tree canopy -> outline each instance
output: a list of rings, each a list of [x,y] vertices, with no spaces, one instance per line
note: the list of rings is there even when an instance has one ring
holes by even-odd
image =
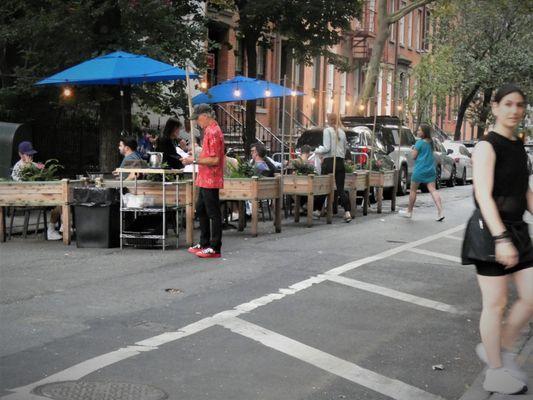
[[[39,0],[30,2],[22,0],[3,0],[0,5],[0,120],[26,122],[53,120],[57,112],[66,107],[85,108],[87,112],[94,111],[94,101],[100,106],[113,102],[118,96],[116,88],[77,87],[75,101],[59,100],[58,89],[37,88],[32,85],[38,80],[88,59],[117,50],[147,55],[162,61],[182,64],[189,59],[197,65],[202,65],[204,53],[189,44],[201,43],[205,36],[204,16],[199,3],[193,0],[74,0]],[[184,103],[183,83],[179,82],[162,89],[161,85],[153,84],[132,87],[133,94],[137,102],[165,113]],[[120,132],[120,119],[107,119],[113,126],[103,128]],[[107,112],[116,113],[116,109],[110,108]]]

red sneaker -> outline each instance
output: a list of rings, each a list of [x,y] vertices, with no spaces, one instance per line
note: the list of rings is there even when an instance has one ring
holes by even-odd
[[[220,252],[216,252],[213,248],[209,247],[206,248],[196,253],[197,256],[201,258],[219,258],[221,257],[221,253]]]
[[[196,245],[189,247],[187,251],[192,254],[196,254],[201,251],[204,250],[204,246],[203,248],[200,244],[196,244]]]

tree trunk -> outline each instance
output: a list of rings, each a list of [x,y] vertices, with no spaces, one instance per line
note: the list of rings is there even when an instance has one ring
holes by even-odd
[[[251,146],[256,140],[256,100],[251,100],[246,102],[245,127],[243,138],[245,158],[249,158]],[[247,76],[254,79],[257,75],[257,48],[256,50],[257,39],[255,38],[245,36],[244,45],[246,53]]]
[[[101,172],[108,172],[112,171],[119,166],[120,155],[118,149],[122,128],[122,112],[120,94],[120,88],[117,86],[110,86],[105,89],[110,100],[100,103],[99,151],[99,167]],[[126,131],[131,133],[131,92],[129,88],[124,88],[124,99],[125,127]]]
[[[376,83],[379,73],[381,60],[386,42],[389,35],[389,22],[387,16],[387,0],[378,0],[378,10],[377,19],[378,23],[377,30],[377,35],[372,47],[372,53],[365,76],[361,101],[362,104],[367,104],[368,100],[373,97],[375,90]],[[370,106],[372,111],[371,113],[379,111],[373,110],[375,102],[371,102]]]
[[[458,112],[457,118],[454,135],[454,140],[460,140],[461,136],[461,127],[463,123],[464,116],[469,105],[473,99],[479,89],[479,85],[477,85],[465,96],[463,96]]]
[[[492,95],[492,88],[488,88],[484,90],[484,92],[483,107],[481,113],[478,125],[477,137],[479,140],[482,136],[483,137],[486,126],[487,119],[489,115],[489,106]]]

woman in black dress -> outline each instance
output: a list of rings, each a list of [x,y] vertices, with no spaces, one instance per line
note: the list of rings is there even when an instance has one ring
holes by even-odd
[[[177,118],[171,117],[166,122],[162,135],[158,140],[157,147],[157,151],[163,153],[163,163],[166,163],[171,169],[181,169],[183,166],[181,159],[177,153],[175,140],[176,141],[179,135],[179,131],[182,124]]]
[[[523,219],[525,211],[533,212],[533,193],[529,187],[529,174],[527,166],[527,156],[522,142],[515,137],[516,128],[524,117],[527,103],[524,93],[515,85],[506,85],[496,92],[492,106],[495,122],[493,129],[477,144],[473,154],[474,194],[477,209],[473,216],[480,229],[476,234],[466,232],[463,247],[463,263],[476,265],[478,282],[481,290],[483,306],[480,321],[480,331],[482,342],[476,348],[477,355],[488,365],[483,386],[486,391],[508,394],[517,394],[527,391],[527,376],[516,363],[513,348],[520,331],[533,316],[533,252],[527,226]],[[506,323],[502,328],[502,321],[507,301],[508,276],[514,280],[518,294],[518,299],[511,308]],[[473,257],[472,248],[484,232],[493,250],[484,252],[489,254]]]

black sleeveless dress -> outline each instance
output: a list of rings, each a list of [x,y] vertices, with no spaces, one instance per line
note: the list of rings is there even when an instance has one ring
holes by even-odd
[[[502,220],[511,234],[514,245],[521,248],[519,264],[511,268],[505,269],[503,265],[496,262],[473,260],[469,262],[463,258],[463,264],[476,264],[477,274],[488,276],[503,276],[533,266],[531,241],[526,224],[523,220],[523,216],[527,208],[527,193],[529,189],[529,173],[527,163],[527,154],[521,140],[511,140],[495,132],[491,131],[481,140],[489,142],[495,151],[496,157],[494,172],[494,182],[492,195]],[[515,235],[517,226],[521,230],[521,234]],[[517,246],[517,237],[521,241],[519,246]],[[479,208],[477,201],[475,201],[477,210]]]

